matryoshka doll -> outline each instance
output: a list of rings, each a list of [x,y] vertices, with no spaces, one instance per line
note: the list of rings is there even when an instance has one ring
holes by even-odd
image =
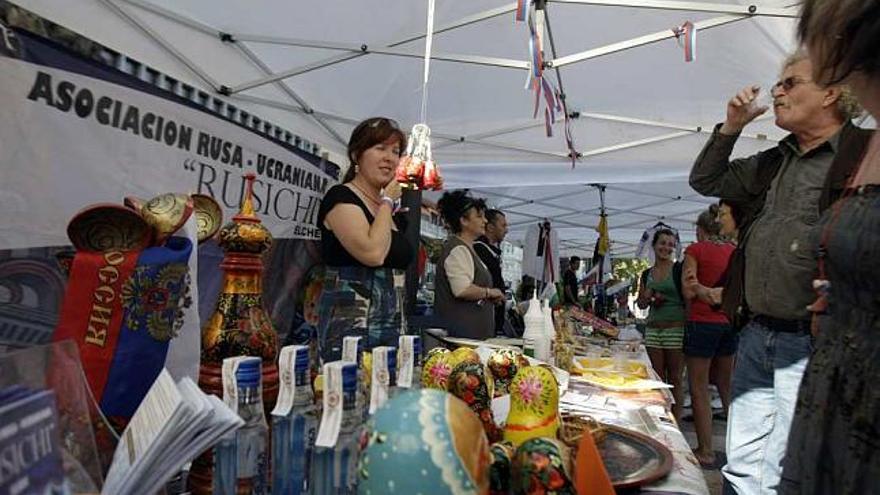
[[[517,372],[523,364],[528,365],[528,361],[524,359],[520,353],[512,349],[499,349],[492,352],[487,361],[487,365],[492,375],[494,382],[494,396],[496,397],[508,394],[511,381],[516,376]]]
[[[492,463],[490,469],[490,478],[489,495],[509,495],[511,490],[512,470],[512,464],[515,453],[515,449],[510,442],[503,441],[492,444],[490,448],[492,459]]]
[[[457,365],[449,376],[448,387],[449,392],[462,400],[476,413],[483,425],[490,442],[495,442],[501,439],[502,433],[494,421],[492,409],[493,387],[490,374],[484,364],[466,361]]]
[[[448,349],[442,348],[433,348],[428,353],[422,369],[422,387],[438,389],[446,391],[448,379],[453,367],[451,361],[452,353]]]
[[[556,438],[559,422],[558,410],[559,392],[556,380],[552,373],[548,368],[536,366],[529,366],[518,371],[510,386],[511,405],[504,431],[504,439],[510,441],[517,447],[524,442],[530,439],[539,437]]]
[[[434,495],[481,495],[488,492],[491,457],[487,440],[480,422],[471,410],[462,401],[447,393],[431,389],[412,389],[402,391],[380,408],[368,423],[367,443],[360,456],[358,472],[358,494],[378,495],[392,493]]]
[[[568,467],[563,446],[555,440],[548,438],[534,438],[525,442],[517,449],[513,459],[510,493],[517,495],[573,495],[577,493],[568,471]]]
[[[464,362],[481,363],[480,355],[474,349],[466,347],[459,347],[452,352],[451,361],[453,368],[459,364]]]

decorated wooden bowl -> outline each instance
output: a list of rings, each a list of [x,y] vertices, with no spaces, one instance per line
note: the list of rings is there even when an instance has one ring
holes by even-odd
[[[151,199],[141,207],[141,214],[146,221],[155,231],[154,245],[162,245],[175,232],[182,227],[193,211],[193,200],[189,195],[173,193],[165,193]]]
[[[147,201],[147,200],[134,196],[126,196],[123,201],[123,204],[127,207],[139,213],[141,213],[143,206]]]
[[[393,493],[430,495],[483,494],[488,492],[490,461],[489,444],[478,419],[462,401],[447,393],[437,390],[420,389],[402,391],[379,409],[367,424],[367,443],[361,454],[358,469],[358,494],[376,495]]]
[[[191,194],[198,231],[198,242],[203,242],[215,236],[222,226],[223,222],[223,214],[222,209],[217,201],[213,197],[202,194]]]
[[[116,204],[106,203],[101,203],[89,206],[77,213],[68,224],[67,233],[71,242],[76,249],[82,251],[92,251],[96,252],[141,250],[149,246],[152,240],[152,230],[141,215],[130,209]]]

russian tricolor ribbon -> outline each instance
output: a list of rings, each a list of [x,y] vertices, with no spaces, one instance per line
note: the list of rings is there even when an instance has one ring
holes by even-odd
[[[142,251],[78,252],[74,258],[59,321],[53,340],[73,339],[78,346],[87,380],[94,396],[105,415],[127,418],[132,415],[164,366],[170,339],[174,337],[182,322],[183,309],[189,302],[188,260],[193,250],[193,244],[186,238],[172,237],[161,247],[148,248]]]
[[[532,0],[517,0],[517,5],[515,13],[515,22],[524,22],[527,18],[528,13]]]
[[[679,27],[673,28],[672,30],[676,37],[678,43],[684,47],[685,57],[685,62],[693,62],[696,58],[696,42],[697,28],[691,21],[687,21]]]

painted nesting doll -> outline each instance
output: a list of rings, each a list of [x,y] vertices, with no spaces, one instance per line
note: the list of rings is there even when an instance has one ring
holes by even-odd
[[[490,442],[495,442],[501,439],[502,433],[494,421],[492,410],[493,387],[490,374],[483,364],[466,361],[459,364],[455,367],[449,377],[448,386],[448,391],[465,402],[478,416],[484,427]]]
[[[490,459],[489,445],[480,422],[471,410],[460,400],[445,392],[429,389],[412,389],[401,392],[379,409],[368,424],[367,444],[360,457],[358,472],[358,493],[376,495],[390,493],[421,494],[425,495],[482,494],[488,492]]]
[[[446,391],[448,379],[453,367],[451,362],[452,354],[448,349],[442,348],[434,348],[429,351],[423,366],[421,379],[423,388],[432,388]]]
[[[569,474],[562,447],[557,441],[546,438],[534,438],[523,443],[516,451],[512,464],[511,493],[515,495],[576,495],[576,490]]]
[[[509,495],[511,490],[512,470],[512,465],[515,449],[510,442],[503,441],[490,445],[490,451],[492,458],[492,463],[490,467],[490,472],[489,495]]]
[[[510,385],[511,405],[504,431],[504,439],[510,441],[517,447],[529,439],[540,437],[555,438],[559,427],[558,407],[559,393],[557,382],[551,371],[544,367],[530,366],[519,370]]]
[[[496,397],[508,394],[510,384],[520,368],[528,365],[528,361],[518,352],[512,349],[499,349],[492,352],[487,361],[487,365],[491,372],[494,380],[494,396]]]
[[[480,355],[474,349],[467,347],[459,347],[452,352],[451,361],[454,367],[459,364],[464,362],[481,363]]]

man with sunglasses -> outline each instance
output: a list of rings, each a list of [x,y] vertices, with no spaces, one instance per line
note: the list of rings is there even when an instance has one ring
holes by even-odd
[[[744,88],[728,102],[726,122],[717,126],[694,164],[689,184],[701,194],[741,202],[754,214],[740,229],[740,240],[728,278],[727,290],[740,301],[736,320],[749,322],[742,328],[734,373],[727,434],[727,463],[724,467],[725,493],[755,494],[775,493],[801,379],[811,351],[810,314],[806,308],[816,297],[810,288],[816,271],[815,242],[810,230],[821,214],[841,193],[868,140],[868,133],[852,125],[849,120],[860,112],[856,103],[843,86],[820,87],[811,81],[811,64],[805,53],[799,52],[786,59],[780,80],[770,90],[776,125],[791,133],[776,146],[752,156],[734,159],[729,158],[742,129],[769,109],[756,101],[761,88],[754,86]],[[741,293],[733,294],[736,287],[742,287]]]

